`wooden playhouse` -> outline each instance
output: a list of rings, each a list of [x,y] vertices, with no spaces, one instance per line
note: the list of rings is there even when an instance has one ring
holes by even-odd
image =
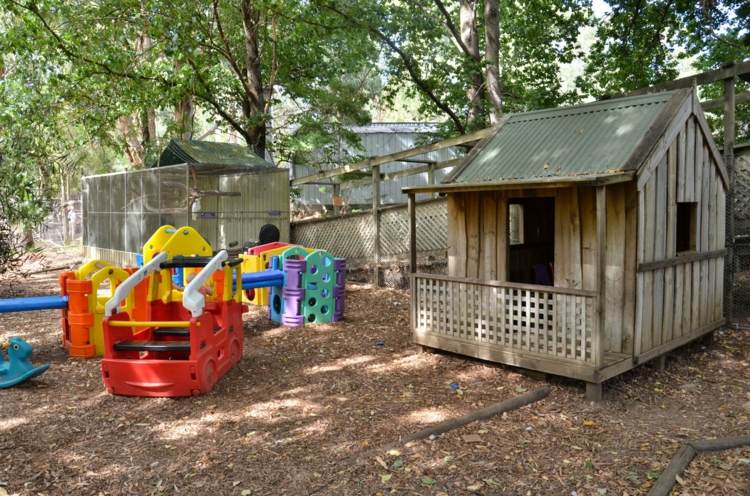
[[[413,337],[419,345],[587,381],[587,398],[599,399],[604,381],[710,332],[724,324],[723,307],[726,172],[694,91],[683,90],[608,100],[578,106],[508,115],[491,137],[479,143],[443,184],[405,188],[410,204],[411,267],[416,267],[416,237],[419,233],[414,214],[414,195],[425,192],[440,192],[448,197],[448,275],[411,274],[411,304]]]

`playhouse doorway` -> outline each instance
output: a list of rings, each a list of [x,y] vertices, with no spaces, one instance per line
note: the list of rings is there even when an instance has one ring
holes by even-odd
[[[507,221],[508,231],[508,244],[507,248],[508,260],[508,281],[513,282],[553,286],[554,282],[553,274],[554,250],[554,244],[555,200],[549,196],[538,198],[512,198],[508,200],[508,217]]]

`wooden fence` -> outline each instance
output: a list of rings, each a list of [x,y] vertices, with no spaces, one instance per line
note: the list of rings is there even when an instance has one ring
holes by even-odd
[[[375,261],[376,255],[379,262],[407,258],[409,250],[409,232],[408,213],[405,205],[379,208],[376,222],[371,212],[356,213],[328,218],[294,222],[291,226],[291,238],[294,243],[324,249],[339,257],[346,257],[352,264]],[[447,248],[447,211],[446,200],[442,198],[418,203],[416,209],[418,236],[418,251],[423,254],[444,254]]]

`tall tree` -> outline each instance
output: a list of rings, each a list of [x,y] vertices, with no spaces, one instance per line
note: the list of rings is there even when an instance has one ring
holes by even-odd
[[[447,131],[465,132],[497,121],[505,110],[523,110],[555,105],[576,99],[576,93],[562,92],[559,71],[560,65],[571,61],[578,53],[577,39],[580,28],[588,23],[591,3],[587,0],[523,0],[519,2],[500,2],[496,0],[415,0],[410,2],[353,0],[348,1],[314,0],[322,7],[338,14],[353,28],[365,31],[385,49],[386,58],[387,94],[393,97],[405,86],[411,96],[420,99],[422,113],[426,115],[444,115],[447,119]]]

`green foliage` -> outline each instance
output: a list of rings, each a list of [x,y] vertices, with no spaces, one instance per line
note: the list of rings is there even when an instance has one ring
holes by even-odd
[[[418,113],[425,118],[447,114],[435,102],[440,101],[458,115],[462,124],[466,125],[470,105],[466,93],[468,80],[484,71],[484,63],[466,56],[451,37],[445,20],[434,0],[417,0],[408,2],[360,0],[343,2],[319,1],[323,5],[332,5],[352,28],[366,32],[384,48],[384,63],[385,90],[381,98],[386,105],[402,101],[404,88],[408,97],[419,102]],[[562,91],[559,70],[560,65],[572,61],[580,52],[577,42],[579,29],[588,23],[591,15],[590,0],[527,0],[519,2],[500,2],[500,59],[504,111],[520,111],[552,106],[576,100],[577,94]],[[476,25],[480,53],[485,51],[483,1],[476,1]],[[486,98],[482,100],[482,117],[472,127],[486,127],[489,102]],[[445,1],[453,23],[458,24],[458,1]],[[448,121],[443,129],[444,133],[456,133],[456,123]],[[421,79],[421,85],[415,80],[414,73]]]

